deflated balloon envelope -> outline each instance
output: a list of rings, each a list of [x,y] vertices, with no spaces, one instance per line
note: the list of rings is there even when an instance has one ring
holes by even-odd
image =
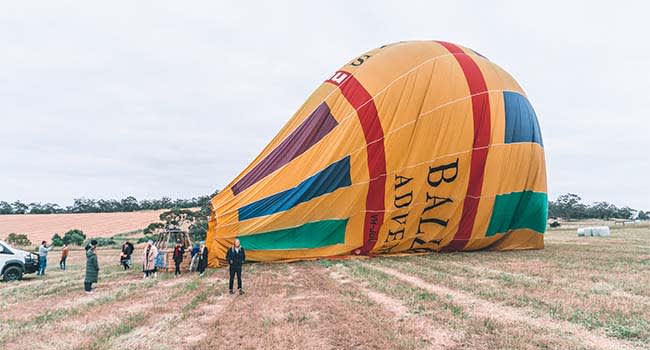
[[[216,267],[235,238],[239,238],[250,261],[290,260],[352,254],[383,254],[436,251],[534,249],[542,248],[547,216],[546,172],[542,138],[536,115],[523,90],[508,73],[475,51],[452,43],[437,41],[412,41],[386,45],[359,56],[336,71],[320,85],[253,162],[211,201],[213,209],[207,237],[211,265]]]

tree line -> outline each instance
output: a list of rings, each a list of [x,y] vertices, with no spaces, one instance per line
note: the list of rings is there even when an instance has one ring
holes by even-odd
[[[209,203],[211,198],[218,193],[218,191],[210,195],[196,197],[189,199],[179,199],[173,200],[167,196],[160,199],[138,201],[135,197],[130,196],[120,200],[108,199],[89,199],[83,198],[75,199],[72,206],[62,207],[57,204],[36,202],[27,204],[17,201],[10,203],[0,200],[0,215],[13,214],[43,214],[66,213],[96,213],[119,212],[131,212],[141,210],[152,210],[182,208],[202,208],[203,216],[209,215]],[[560,196],[554,201],[549,201],[549,217],[559,217],[567,219],[587,219],[591,218],[606,219],[616,218],[621,219],[631,219],[650,220],[650,211],[637,210],[628,206],[620,207],[605,201],[601,201],[588,204],[582,203],[582,199],[579,195],[568,193]]]
[[[160,233],[169,227],[186,227],[191,238],[195,242],[204,241],[206,236],[210,211],[209,201],[197,210],[192,210],[181,208],[174,208],[159,215],[160,222],[152,223],[142,230],[144,236],[137,239],[137,243],[145,242],[151,239],[155,241]],[[53,245],[59,247],[65,244],[81,246],[89,244],[90,240],[82,230],[76,229],[72,229],[61,235],[56,233],[52,236],[51,241]],[[18,233],[11,233],[6,237],[6,241],[17,246],[28,246],[32,244],[27,235]],[[98,246],[109,246],[117,244],[117,241],[112,237],[92,237],[98,241]]]
[[[216,195],[219,191],[215,191],[212,195],[202,196],[188,200],[178,200],[174,201],[168,200],[162,202],[186,205],[186,207],[173,206],[170,208],[164,208],[161,206],[148,206],[147,203],[156,201],[146,201],[138,202],[132,197],[135,201],[129,201],[139,204],[129,206],[127,211],[154,209],[171,209],[160,213],[159,218],[160,222],[152,223],[143,229],[144,237],[140,237],[137,242],[145,242],[150,239],[155,240],[160,232],[170,226],[186,227],[192,240],[196,242],[205,240],[210,212],[210,199]],[[86,245],[90,240],[83,231],[76,229],[72,229],[61,235],[55,233],[51,240],[53,245],[60,246],[64,244],[80,245]],[[14,233],[10,233],[6,239],[7,242],[19,246],[27,246],[32,244],[26,234]],[[116,244],[118,242],[112,237],[92,237],[98,241],[98,246],[107,246]],[[61,211],[64,213],[94,213],[103,211],[92,211]],[[195,210],[190,210],[186,208],[199,208]],[[27,211],[21,214],[31,213]],[[100,201],[93,201],[96,203]]]
[[[639,210],[628,207],[630,206],[618,207],[613,204],[603,201],[596,202],[589,204],[582,203],[582,198],[578,195],[571,193],[560,195],[555,201],[549,201],[548,214],[550,218],[577,219],[629,219],[650,220],[650,211]]]
[[[43,203],[39,202],[25,203],[18,201],[11,203],[4,201],[0,201],[0,215],[17,214],[44,214],[67,213],[99,213],[122,212],[130,212],[142,210],[153,210],[179,208],[188,208],[203,207],[207,205],[214,194],[210,195],[196,197],[189,199],[172,199],[168,197],[162,197],[161,199],[145,200],[138,201],[135,197],[129,196],[121,200],[109,199],[90,199],[82,198],[74,199],[73,205],[64,207],[54,203]]]
[[[199,202],[202,205],[191,205],[192,209],[198,207],[195,211],[185,208],[175,207],[163,212],[159,216],[159,222],[152,223],[142,230],[144,236],[137,239],[137,243],[145,242],[150,239],[155,241],[160,233],[169,227],[186,228],[191,239],[196,242],[205,240],[208,227],[208,222],[210,214],[210,198],[217,194],[216,193],[210,196],[205,196],[208,200]],[[88,244],[89,239],[84,232],[78,229],[72,229],[61,235],[56,233],[52,236],[51,241],[54,246],[60,246],[67,244],[82,246]],[[7,242],[19,246],[27,246],[32,244],[26,234],[10,233],[6,239]],[[118,243],[113,237],[92,237],[98,241],[98,246],[109,246]]]

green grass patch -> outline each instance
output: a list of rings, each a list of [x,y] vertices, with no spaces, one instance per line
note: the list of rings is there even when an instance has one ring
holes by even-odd
[[[89,345],[85,347],[80,348],[90,350],[111,349],[110,341],[118,337],[129,333],[148,318],[144,313],[138,313],[128,317],[117,324],[109,328],[103,332]]]
[[[571,315],[566,319],[573,323],[579,324],[590,330],[602,327],[603,323],[600,318],[601,316],[600,314],[581,309],[575,309]]]
[[[223,290],[227,287],[222,283],[220,284],[214,283],[208,286],[207,286],[192,298],[182,309],[182,314],[181,319],[185,320],[186,319],[191,316],[191,314],[198,306],[204,302],[211,296],[219,296],[223,294]]]
[[[402,301],[412,313],[436,319],[444,319],[446,314],[456,319],[462,319],[468,317],[462,307],[455,304],[451,299],[443,300],[437,295],[408,284],[380,271],[365,266],[361,263],[357,262],[344,262],[343,265],[349,267],[353,278],[368,282],[369,287],[380,292],[396,298]],[[441,313],[441,310],[447,311]]]
[[[271,328],[275,327],[276,323],[276,320],[270,317],[266,316],[262,318],[262,326],[265,330],[269,330]]]
[[[608,322],[605,327],[607,335],[616,338],[624,340],[650,342],[650,323],[644,320],[619,317]]]
[[[287,317],[286,321],[289,323],[296,323],[300,324],[305,322],[309,320],[310,318],[308,315],[304,314],[295,314],[291,312],[287,315]]]
[[[193,297],[191,301],[187,304],[186,308],[189,310],[194,310],[198,305],[206,300],[210,294],[210,290],[205,290]]]
[[[319,265],[325,267],[325,268],[329,268],[333,266],[335,264],[331,261],[326,259],[320,259],[317,261]]]

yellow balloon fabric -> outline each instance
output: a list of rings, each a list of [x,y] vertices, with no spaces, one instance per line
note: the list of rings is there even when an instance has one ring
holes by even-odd
[[[524,92],[514,79],[500,67],[471,49],[442,41],[409,41],[383,46],[355,58],[324,81],[250,165],[211,201],[212,211],[207,237],[211,266],[217,266],[235,239],[239,238],[251,261],[291,260],[355,254],[369,255],[413,252],[530,249],[543,249],[548,206],[544,149],[537,117]]]

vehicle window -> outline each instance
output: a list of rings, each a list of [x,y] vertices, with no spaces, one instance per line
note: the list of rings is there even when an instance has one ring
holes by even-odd
[[[2,244],[0,244],[0,254],[13,254],[9,249]]]

